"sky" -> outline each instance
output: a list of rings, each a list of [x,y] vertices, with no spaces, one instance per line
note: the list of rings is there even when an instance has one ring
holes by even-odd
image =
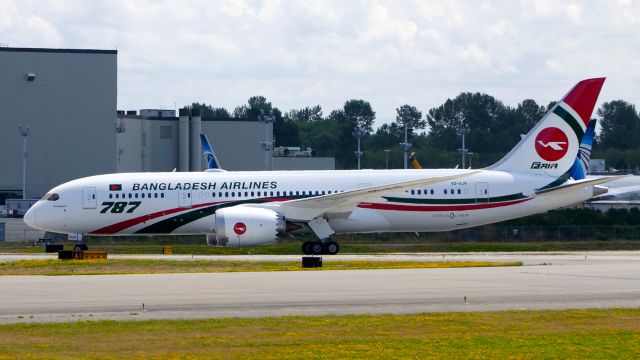
[[[253,95],[263,95],[282,111],[320,104],[325,115],[352,99],[363,99],[370,102],[377,116],[376,125],[395,120],[395,108],[406,103],[415,106],[424,113],[463,92],[485,92],[513,107],[529,97],[544,105],[560,98],[580,79],[607,76],[599,102],[621,99],[640,105],[640,0],[600,1],[506,0],[502,1],[356,0],[255,1],[243,0],[215,1],[158,1],[112,0],[106,1],[0,0],[0,44],[15,47],[118,49],[118,109],[164,108],[171,109],[198,101],[232,110]]]

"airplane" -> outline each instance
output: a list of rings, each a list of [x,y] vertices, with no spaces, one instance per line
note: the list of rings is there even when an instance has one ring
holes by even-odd
[[[482,225],[530,215],[581,202],[607,192],[606,188],[598,185],[620,178],[611,177],[577,180],[561,178],[572,166],[605,78],[594,78],[578,82],[519,142],[512,150],[496,163],[484,169],[269,171],[122,173],[91,176],[67,182],[53,188],[25,214],[24,221],[33,228],[63,233],[78,233],[99,236],[172,234],[204,234],[209,245],[235,247],[275,244],[280,236],[295,234],[313,234],[316,239],[302,242],[303,254],[338,254],[340,247],[331,235],[347,233],[412,232],[446,231]]]

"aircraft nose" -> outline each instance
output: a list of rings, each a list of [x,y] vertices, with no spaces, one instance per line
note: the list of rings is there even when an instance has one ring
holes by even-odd
[[[36,217],[36,209],[37,205],[34,204],[25,214],[23,218],[24,222],[28,225],[33,228],[37,228]]]

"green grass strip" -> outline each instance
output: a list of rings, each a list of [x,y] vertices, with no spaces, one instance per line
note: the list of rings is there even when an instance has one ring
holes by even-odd
[[[250,359],[410,359],[427,358],[452,359],[640,359],[640,309],[610,309],[605,310],[529,311],[476,312],[462,313],[430,313],[410,315],[374,315],[256,318],[238,319],[123,321],[82,321],[71,323],[18,324],[0,325],[0,358],[137,358],[154,359],[175,358]],[[131,318],[139,315],[132,312]]]
[[[10,262],[0,262],[0,275],[96,275],[119,274],[170,273],[201,273],[224,272],[291,271],[348,270],[379,269],[436,268],[481,267],[510,266],[521,266],[522,262],[429,262],[407,261],[325,261],[322,268],[306,269],[301,268],[301,261],[248,261],[164,260],[124,259],[112,259],[104,261],[64,260],[51,259],[49,260],[25,260]]]

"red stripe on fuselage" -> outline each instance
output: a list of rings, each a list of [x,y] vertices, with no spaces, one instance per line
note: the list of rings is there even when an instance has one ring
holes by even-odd
[[[508,206],[517,204],[533,199],[531,198],[525,198],[511,201],[490,203],[480,203],[460,205],[432,205],[424,206],[408,205],[389,203],[360,203],[357,207],[362,208],[379,210],[402,211],[418,211],[425,212],[432,211],[436,212],[441,211],[461,211],[476,210],[500,207]]]
[[[154,219],[159,217],[176,213],[182,211],[186,211],[216,204],[225,203],[226,201],[221,202],[215,202],[192,205],[191,207],[187,208],[180,207],[178,208],[169,209],[141,216],[134,218],[110,225],[94,231],[89,234],[113,234],[146,221]]]

